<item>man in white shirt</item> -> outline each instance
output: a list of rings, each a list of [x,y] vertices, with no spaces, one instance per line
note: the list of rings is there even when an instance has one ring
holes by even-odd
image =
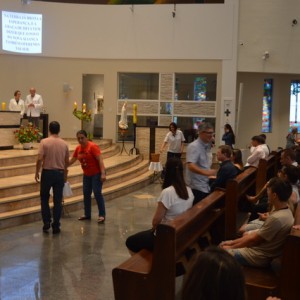
[[[269,155],[270,153],[271,152],[269,147],[266,143],[266,136],[267,135],[263,134],[258,135],[261,136],[264,140],[264,144],[263,142],[262,147],[264,151],[266,156],[265,155],[266,159]]]
[[[21,92],[18,90],[16,90],[14,94],[14,98],[11,99],[9,105],[9,110],[12,111],[19,111],[21,120],[25,112],[25,101],[20,98],[21,96]]]
[[[36,89],[34,88],[30,88],[30,94],[26,96],[25,105],[27,111],[26,113],[30,123],[31,121],[35,127],[39,127],[39,120],[40,116],[43,106],[43,101],[41,95],[37,94],[36,93]]]
[[[246,167],[251,166],[258,167],[259,161],[260,159],[264,159],[266,156],[265,152],[262,146],[263,143],[264,145],[264,139],[260,136],[253,136],[251,140],[251,143],[253,147],[253,152],[251,152],[251,155],[247,158],[247,162],[245,166]]]

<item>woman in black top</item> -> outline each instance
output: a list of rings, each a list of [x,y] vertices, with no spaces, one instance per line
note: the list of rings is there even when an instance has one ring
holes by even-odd
[[[225,143],[225,145],[229,145],[232,149],[235,142],[235,136],[232,128],[230,124],[225,124],[224,129],[225,133],[223,134],[222,139]]]

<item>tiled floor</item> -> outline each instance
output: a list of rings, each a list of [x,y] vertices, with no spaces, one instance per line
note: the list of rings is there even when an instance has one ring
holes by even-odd
[[[112,268],[124,261],[129,255],[124,243],[127,237],[133,233],[149,228],[156,205],[156,196],[161,192],[160,184],[152,184],[131,194],[106,202],[107,218],[105,225],[97,225],[96,207],[93,207],[93,219],[89,221],[78,221],[77,219],[83,212],[69,213],[65,212],[62,222],[62,231],[59,235],[43,234],[41,221],[0,231],[0,300],[36,299],[51,300],[84,299],[91,300],[114,299],[111,274]]]

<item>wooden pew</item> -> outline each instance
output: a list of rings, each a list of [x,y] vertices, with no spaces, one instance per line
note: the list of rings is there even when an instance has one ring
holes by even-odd
[[[226,239],[234,239],[236,236],[238,224],[237,223],[238,207],[240,202],[244,200],[247,202],[245,199],[246,194],[253,195],[257,194],[264,186],[268,180],[277,175],[278,169],[278,164],[281,156],[274,153],[266,159],[262,159],[260,160],[258,168],[250,167],[240,174],[234,179],[227,182],[226,189],[226,195],[225,218],[225,233]]]
[[[160,224],[157,229],[156,241],[153,253],[143,250],[133,256],[112,271],[115,297],[116,300],[155,299],[174,299],[175,293],[176,262],[187,260],[185,253],[190,251],[190,249],[200,249],[197,245],[197,240],[209,230],[218,225],[222,225],[223,231],[217,230],[222,239],[232,239],[236,237],[237,227],[237,221],[238,203],[247,194],[255,194],[258,180],[257,175],[257,168],[250,167],[242,173],[238,175],[235,179],[228,181],[226,188],[226,192],[218,190],[215,191],[196,205],[167,224]],[[264,169],[264,174],[267,174],[268,164],[273,165],[273,157],[263,165]],[[259,177],[265,181],[267,177]]]
[[[166,224],[162,224],[158,225],[156,233],[156,239],[153,253],[143,250],[133,256],[112,271],[115,299],[118,300],[135,300],[139,299],[148,300],[174,300],[175,294],[176,262],[189,260],[185,253],[191,253],[191,248],[196,254],[201,248],[197,242],[210,229],[219,225],[224,231],[224,211],[225,195],[224,191],[217,190],[187,211]]]
[[[267,296],[277,296],[284,300],[297,300],[300,298],[299,283],[300,257],[300,231],[292,229],[292,230],[285,243],[283,253],[281,260],[281,268],[278,276],[272,269],[261,269],[253,267],[244,267],[244,272],[245,276],[248,299],[265,300]]]
[[[277,173],[279,169],[280,162],[281,150],[277,151],[273,151],[266,159],[260,159],[258,167],[257,174],[256,193],[257,193],[264,187],[265,183],[273,177],[277,176]]]
[[[237,226],[238,204],[243,198],[247,194],[255,194],[255,192],[257,181],[256,177],[257,173],[257,168],[253,167],[249,167],[240,174],[234,179],[228,181],[226,185],[226,193],[225,197],[226,201],[225,208],[225,239],[232,239],[236,238],[237,229],[238,225]]]

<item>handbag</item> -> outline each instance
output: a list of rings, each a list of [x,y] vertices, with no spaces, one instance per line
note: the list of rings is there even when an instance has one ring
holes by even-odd
[[[65,182],[64,184],[63,191],[63,197],[69,197],[73,196],[73,193],[69,182]],[[50,195],[53,196],[53,188],[51,187],[50,191]]]
[[[63,193],[63,197],[69,197],[73,196],[73,193],[69,182],[65,182],[64,184]]]

